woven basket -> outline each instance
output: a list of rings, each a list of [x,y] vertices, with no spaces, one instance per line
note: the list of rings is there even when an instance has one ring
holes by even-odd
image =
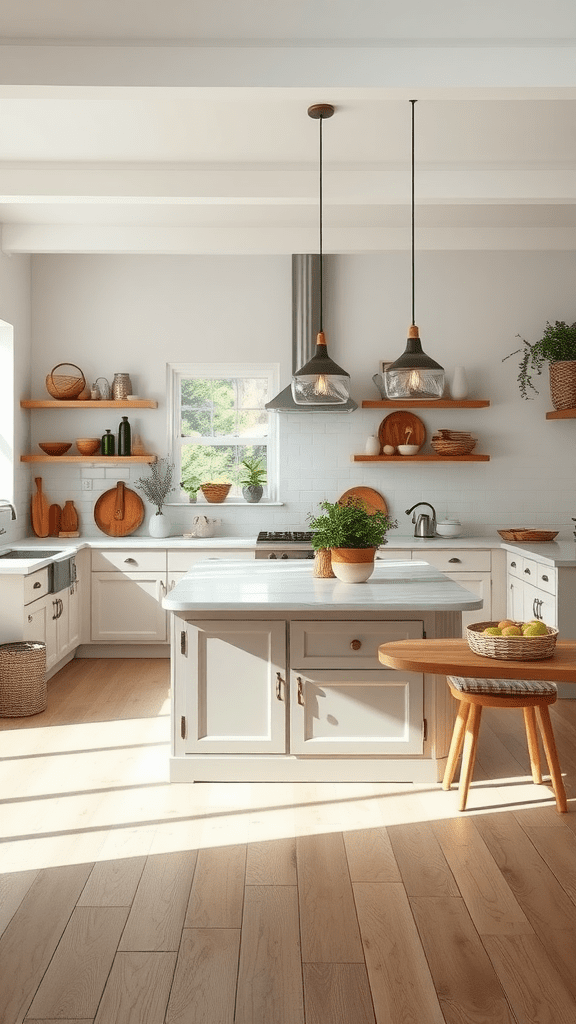
[[[506,541],[519,542],[523,541],[532,542],[541,542],[552,541],[557,536],[559,531],[551,531],[519,528],[517,529],[497,530],[498,534]]]
[[[576,360],[560,360],[550,362],[549,371],[551,399],[553,405],[556,410],[576,408]]]
[[[474,449],[477,442],[475,438],[465,442],[461,441],[437,439],[433,437],[431,441],[431,446],[437,454],[446,456],[453,455],[466,455],[471,453]]]
[[[331,553],[330,549],[320,549],[315,552],[314,559],[313,576],[319,578],[335,578],[335,575],[332,569],[331,558]]]
[[[77,399],[86,386],[86,380],[82,371],[79,367],[74,364],[68,363],[60,363],[55,366],[46,378],[46,387],[50,395],[57,400],[70,400]],[[56,374],[55,371],[61,367],[67,366],[78,370],[80,376],[68,374]]]
[[[483,630],[491,626],[497,626],[498,622],[482,622],[469,625],[466,631],[466,638],[469,646],[474,653],[494,659],[510,661],[524,661],[545,659],[553,656],[558,632],[555,628],[547,627],[547,635],[528,637],[483,636]]]
[[[31,641],[29,642],[14,642],[0,645],[0,717],[19,717],[37,714],[45,710],[47,701],[46,670],[46,645],[41,642]]]
[[[200,486],[207,501],[211,503],[221,503],[226,499],[231,487],[230,483],[225,484],[207,483]]]

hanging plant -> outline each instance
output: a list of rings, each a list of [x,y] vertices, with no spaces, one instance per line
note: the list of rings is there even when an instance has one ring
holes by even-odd
[[[522,341],[525,348],[520,348],[503,358],[502,362],[516,354],[522,353],[519,365],[519,373],[517,379],[522,399],[534,398],[529,391],[540,394],[533,382],[533,376],[540,376],[545,362],[568,361],[576,361],[576,322],[570,325],[562,321],[557,321],[553,324],[547,322],[543,335],[536,343],[530,343],[519,335],[515,335]]]

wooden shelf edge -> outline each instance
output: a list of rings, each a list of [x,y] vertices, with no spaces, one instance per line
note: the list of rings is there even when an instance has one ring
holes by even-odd
[[[19,404],[23,408],[43,409],[54,408],[72,408],[93,409],[100,408],[104,409],[137,408],[158,408],[158,402],[153,400],[148,400],[140,399],[132,401],[116,400],[81,401],[73,400],[42,400],[22,399]]]
[[[362,408],[397,408],[410,409],[415,407],[419,408],[442,409],[448,408],[452,409],[461,408],[482,408],[489,407],[491,403],[487,400],[477,400],[473,399],[461,400],[455,400],[443,399],[435,400],[414,399],[410,400],[362,400]]]
[[[73,456],[68,455],[56,456],[27,454],[20,456],[20,461],[30,463],[73,463],[96,464],[94,463],[109,465],[114,464],[137,463],[155,463],[157,460],[157,456],[153,454],[149,454],[134,456],[104,456],[100,455],[90,456]]]
[[[576,418],[576,408],[569,408],[571,409],[566,409],[550,411],[546,413],[546,419],[567,419]]]
[[[426,462],[485,462],[490,461],[490,455],[479,455],[445,456],[425,454],[424,455],[406,456],[395,455],[389,456],[352,455],[352,460],[356,462],[376,462],[380,463],[385,462],[403,463]]]

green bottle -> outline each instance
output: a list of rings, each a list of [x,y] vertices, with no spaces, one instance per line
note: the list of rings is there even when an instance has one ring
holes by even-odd
[[[101,443],[102,454],[105,456],[113,456],[115,453],[115,438],[108,428],[103,436]]]
[[[118,435],[118,456],[131,456],[131,428],[127,416],[123,416],[122,421],[119,426]]]

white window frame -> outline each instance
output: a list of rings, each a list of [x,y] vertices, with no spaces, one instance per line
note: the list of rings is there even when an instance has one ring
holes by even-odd
[[[180,432],[180,382],[182,377],[217,378],[248,377],[268,377],[269,400],[279,392],[279,363],[197,363],[179,362],[167,364],[168,428],[168,446],[178,474],[181,466],[180,451],[181,443]],[[268,433],[266,438],[255,438],[254,443],[263,444],[263,439],[267,447],[267,500],[259,503],[247,503],[243,499],[227,501],[226,504],[240,504],[248,508],[268,503],[279,503],[279,452],[277,416],[268,412]],[[250,440],[232,435],[218,438],[215,444],[228,445],[242,443],[250,444]],[[180,477],[176,476],[176,485],[178,488]],[[170,504],[182,504],[182,501],[174,501]]]

